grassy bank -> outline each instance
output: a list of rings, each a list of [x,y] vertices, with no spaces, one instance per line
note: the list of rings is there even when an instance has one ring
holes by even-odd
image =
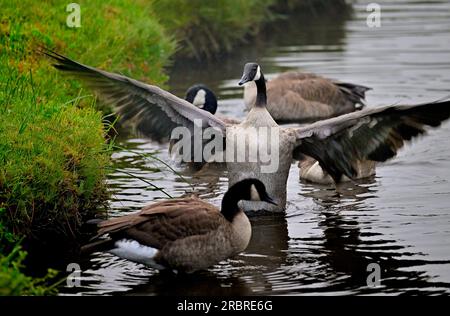
[[[23,294],[50,294],[53,290],[42,285],[45,280],[27,277],[21,272],[25,253],[17,247],[18,240],[49,245],[54,241],[67,244],[76,240],[82,220],[102,210],[107,198],[107,192],[104,180],[110,153],[105,140],[106,129],[103,123],[102,114],[94,105],[95,101],[90,92],[81,89],[79,83],[61,76],[50,66],[50,62],[35,52],[38,45],[44,45],[89,63],[150,82],[161,84],[167,79],[162,69],[174,51],[174,41],[170,36],[166,36],[162,27],[154,16],[148,2],[126,3],[119,1],[80,1],[82,12],[82,27],[77,29],[68,28],[66,24],[66,2],[60,1],[40,2],[26,0],[22,1],[0,1],[0,222],[0,295]]]
[[[275,4],[278,0],[222,0],[210,1],[194,0],[190,1],[178,0],[158,0],[154,5],[156,12],[160,13],[161,22],[170,33],[174,35],[179,44],[178,56],[198,59],[216,57],[228,52],[235,46],[259,31],[264,22],[270,21],[273,17],[270,7]]]
[[[183,0],[155,0],[153,6],[155,12],[157,12],[161,23],[168,32],[173,35],[177,43],[177,59],[189,60],[193,58],[201,61],[213,58],[217,59],[222,58],[239,45],[249,41],[261,31],[270,31],[263,28],[272,22],[289,17],[295,19],[296,13],[301,11],[314,16],[322,11],[333,10],[337,12],[345,11],[349,7],[344,0],[216,0],[212,1],[194,0],[187,1]]]

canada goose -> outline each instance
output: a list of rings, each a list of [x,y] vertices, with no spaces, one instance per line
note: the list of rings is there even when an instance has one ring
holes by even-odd
[[[196,197],[178,198],[154,203],[143,208],[140,212],[104,221],[98,223],[98,234],[94,242],[83,247],[81,252],[88,253],[98,251],[106,251],[123,258],[159,269],[169,268],[178,271],[190,273],[207,268],[227,258],[235,255],[245,250],[251,238],[251,225],[247,217],[238,204],[241,200],[274,202],[267,193],[263,183],[256,179],[245,179],[230,187],[223,197],[220,211],[216,206]],[[105,239],[97,239],[105,235],[109,236]]]
[[[267,102],[265,79],[260,66],[255,63],[247,63],[244,67],[244,73],[239,85],[255,80],[257,88],[257,94],[255,105],[248,113],[244,121],[237,125],[228,125],[210,113],[199,109],[190,103],[156,87],[119,75],[96,69],[76,62],[56,53],[46,51],[45,53],[57,61],[56,68],[77,75],[93,88],[98,94],[115,107],[121,118],[131,122],[139,129],[155,128],[170,123],[176,123],[184,126],[193,133],[194,123],[203,130],[211,127],[217,130],[225,143],[226,161],[230,186],[246,178],[257,178],[265,184],[267,191],[277,204],[276,206],[262,202],[256,203],[259,210],[284,211],[286,203],[286,187],[291,161],[305,155],[316,159],[323,170],[329,174],[336,183],[340,182],[343,175],[353,179],[356,175],[356,165],[358,161],[371,160],[377,162],[382,162],[395,156],[398,150],[403,147],[404,142],[426,132],[426,127],[437,127],[450,116],[450,100],[413,105],[395,105],[373,108],[368,108],[304,126],[284,128],[277,125],[265,107]],[[236,162],[231,154],[236,141],[242,143],[246,150],[255,144],[273,148],[269,161],[276,164],[276,169],[272,172],[265,172],[267,161],[258,156],[258,162]],[[266,137],[254,137],[253,131],[261,126],[278,137],[272,141]],[[254,209],[252,204],[249,209]]]
[[[185,96],[185,100],[191,103],[197,107],[210,113],[213,114],[227,124],[236,124],[237,120],[233,118],[227,117],[216,113],[218,105],[216,96],[205,84],[195,84],[187,89]],[[138,126],[136,131],[140,134],[149,137],[149,136],[154,140],[161,143],[167,142],[170,138],[171,131],[176,127],[180,125],[172,121],[168,122],[163,122],[156,120],[152,124],[148,125]],[[127,125],[127,117],[121,120]],[[132,123],[131,127],[136,127]]]
[[[334,182],[332,178],[322,169],[317,160],[307,156],[303,156],[298,163],[299,169],[299,179],[321,184],[333,184]],[[217,105],[217,99],[213,91],[204,85],[199,84],[189,88],[185,99],[202,109],[214,114],[216,113]],[[356,175],[353,180],[343,175],[341,180],[342,182],[365,178],[375,175],[375,162],[368,160],[364,161],[357,161],[355,165]],[[294,72],[282,73],[278,78],[303,78],[306,74]],[[215,115],[228,124],[240,124],[239,120]],[[169,151],[172,157],[176,157],[174,153],[177,149],[173,140],[170,143]],[[204,167],[204,163],[190,165],[196,170],[200,170]],[[363,95],[366,88],[361,86],[357,86],[353,89],[362,90]],[[315,106],[312,102],[309,106],[313,107]],[[308,86],[313,89],[314,85]],[[243,86],[247,87],[248,83]],[[191,149],[191,153],[195,150]]]
[[[332,80],[312,73],[304,73],[296,71],[290,71],[281,74],[267,82],[267,108],[272,117],[278,123],[301,122],[311,122],[329,118],[352,112],[356,110],[361,109],[364,105],[365,92],[372,89],[364,86]],[[249,82],[244,85],[244,103],[249,110],[255,103],[257,93],[257,89],[254,82]]]
[[[317,160],[307,156],[303,156],[298,163],[299,169],[299,175],[300,179],[315,183],[324,184],[334,184],[333,179],[322,169]],[[216,113],[217,105],[217,99],[213,91],[204,85],[199,84],[189,88],[185,99],[202,109],[214,114]],[[356,175],[353,179],[343,176],[341,182],[365,178],[375,175],[376,170],[375,162],[368,160],[363,161],[357,161],[355,165]],[[278,78],[292,79],[290,83],[296,79],[309,78],[316,75],[293,72],[288,72],[280,75]],[[353,90],[363,99],[365,91],[370,88],[360,86],[353,86]],[[240,120],[215,115],[228,124],[239,124]],[[314,86],[313,81],[307,81],[311,94],[314,88],[321,88],[318,85]],[[174,157],[174,142],[171,140],[169,152]],[[204,163],[191,165],[197,170],[203,168]],[[312,102],[308,104],[311,108],[317,105]],[[331,81],[322,77],[322,82]],[[274,90],[281,85],[275,85]],[[357,109],[355,103],[353,109]],[[248,87],[248,83],[243,86]],[[352,84],[346,84],[348,87]]]

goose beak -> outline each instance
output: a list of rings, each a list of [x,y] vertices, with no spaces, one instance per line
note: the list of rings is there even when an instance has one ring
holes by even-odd
[[[250,81],[251,81],[248,77],[248,75],[246,74],[244,74],[238,84],[240,86],[241,86],[246,83]]]
[[[277,206],[278,205],[271,197],[267,196],[263,201],[268,202],[266,203],[272,204]]]

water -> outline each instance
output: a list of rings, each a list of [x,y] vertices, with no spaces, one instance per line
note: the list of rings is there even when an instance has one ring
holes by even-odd
[[[298,168],[293,164],[288,183],[288,204],[285,216],[269,216],[253,219],[253,238],[245,253],[221,263],[205,272],[182,278],[165,275],[107,254],[96,254],[82,262],[82,288],[61,290],[65,293],[150,295],[291,294],[429,294],[450,293],[450,124],[444,124],[440,129],[430,132],[428,136],[403,149],[395,159],[378,167],[376,177],[354,184],[343,185],[337,189],[303,183],[298,180]],[[375,89],[366,95],[369,106],[398,103],[414,103],[439,99],[450,95],[450,3],[446,1],[377,1],[382,7],[382,27],[370,29],[366,25],[366,1],[356,1],[353,14],[327,13],[293,17],[272,27],[250,45],[244,46],[227,59],[207,64],[177,63],[172,70],[170,86],[175,93],[181,96],[189,85],[198,82],[207,83],[220,97],[220,113],[241,118],[245,115],[241,98],[242,91],[237,85],[244,62],[252,60],[260,63],[268,78],[286,70],[299,69],[369,86]],[[136,211],[150,201],[166,197],[164,193],[129,175],[133,173],[159,187],[172,196],[179,196],[192,191],[190,186],[159,163],[144,158],[138,154],[153,154],[167,162],[167,147],[150,143],[143,139],[125,138],[120,144],[135,152],[124,151],[113,154],[114,166],[127,173],[115,172],[109,178],[112,193],[110,216],[117,216]],[[209,169],[197,174],[184,171],[184,176],[204,198],[218,206],[227,187],[226,173],[222,170]],[[375,262],[381,266],[381,285],[375,288],[367,286],[367,265]]]

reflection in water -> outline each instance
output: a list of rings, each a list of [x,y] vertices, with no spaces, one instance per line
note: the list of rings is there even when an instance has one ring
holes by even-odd
[[[179,275],[167,274],[155,275],[149,278],[147,284],[136,287],[133,291],[128,294],[133,295],[161,295],[184,296],[188,295],[195,296],[201,296],[207,294],[217,296],[234,295],[243,296],[252,294],[251,290],[242,279],[231,276],[220,277],[214,272],[207,271],[188,275]]]
[[[360,202],[361,202],[370,197],[376,197],[375,193],[376,191],[374,187],[375,181],[375,176],[351,182],[343,182],[336,186],[316,184],[309,183],[302,180],[302,196],[313,199],[315,203],[324,207],[331,206],[335,206],[340,203],[344,203],[347,201],[351,201],[353,206]]]
[[[363,202],[376,197],[378,183],[373,179],[366,179],[353,183],[342,184],[336,189],[328,187],[315,185],[304,185],[301,195],[311,198],[321,207],[319,226],[323,231],[323,237],[318,244],[308,238],[298,238],[298,242],[307,244],[311,242],[315,249],[309,251],[317,256],[315,260],[319,261],[325,274],[315,276],[315,281],[329,282],[328,286],[322,290],[365,294],[382,292],[391,293],[416,293],[418,288],[422,294],[428,293],[432,294],[443,293],[446,291],[440,287],[450,287],[447,283],[433,284],[426,272],[418,270],[409,270],[407,268],[427,264],[435,264],[450,263],[450,261],[442,262],[435,262],[427,260],[409,259],[414,255],[425,257],[423,253],[412,253],[407,246],[398,245],[395,240],[375,231],[361,231],[361,226],[369,225],[374,227],[378,226],[376,211],[373,207]],[[367,286],[368,266],[372,263],[380,264],[382,281],[380,287],[372,288]],[[298,289],[303,292],[302,288]]]
[[[246,253],[225,261],[205,272],[181,278],[165,275],[107,254],[97,254],[82,261],[82,288],[62,289],[65,293],[173,295],[180,294],[218,295],[265,294],[353,294],[450,293],[450,213],[448,207],[450,199],[449,181],[450,177],[450,125],[446,124],[423,140],[403,149],[395,160],[379,166],[375,178],[334,187],[320,186],[299,182],[297,165],[292,166],[288,182],[288,205],[285,216],[264,216],[252,219],[253,236]],[[183,96],[185,88],[196,82],[207,83],[219,96],[219,113],[243,118],[242,90],[236,86],[244,62],[251,60],[259,62],[269,77],[289,69],[298,69],[317,73],[341,80],[363,84],[375,89],[368,94],[368,105],[418,102],[441,98],[450,94],[450,4],[446,1],[425,2],[410,0],[396,1],[380,0],[383,15],[381,28],[370,29],[365,25],[367,1],[358,0],[349,15],[322,11],[307,15],[296,14],[288,20],[268,27],[261,37],[233,53],[232,57],[207,64],[178,61],[172,71],[170,85],[176,94]],[[118,151],[113,155],[114,167],[121,170],[110,174],[109,181],[113,194],[110,204],[110,216],[117,216],[136,211],[149,202],[166,197],[165,192],[174,196],[196,193],[218,206],[227,187],[226,170],[213,167],[197,172],[173,166],[193,185],[194,189],[159,162],[140,156],[150,154],[168,162],[167,146],[149,143],[141,139],[124,138],[120,143],[129,150]],[[366,285],[368,263],[378,263],[381,267],[381,287],[371,288]]]

